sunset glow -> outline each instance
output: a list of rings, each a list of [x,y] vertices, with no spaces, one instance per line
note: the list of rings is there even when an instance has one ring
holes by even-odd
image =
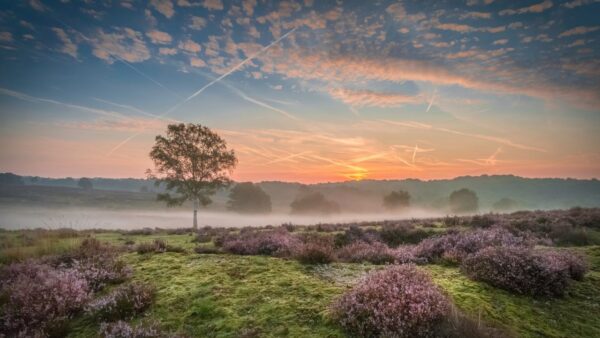
[[[0,172],[59,177],[144,177],[145,170],[153,165],[147,157],[156,135],[163,133],[169,123],[188,122],[204,124],[222,135],[240,159],[232,178],[242,181],[272,180],[310,182],[404,178],[430,179],[483,174],[512,174],[531,177],[567,177],[588,178],[600,176],[600,23],[597,16],[600,8],[598,1],[468,1],[456,8],[457,2],[283,1],[186,1],[154,0],[145,5],[131,1],[100,2],[93,4],[31,0],[3,2],[0,9]]]

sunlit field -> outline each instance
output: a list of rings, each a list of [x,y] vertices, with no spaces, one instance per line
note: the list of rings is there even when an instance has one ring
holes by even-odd
[[[592,337],[600,334],[600,326],[594,316],[600,302],[600,240],[598,228],[600,213],[597,209],[574,209],[569,211],[524,212],[507,215],[486,215],[482,217],[453,217],[407,221],[322,224],[313,226],[283,226],[255,228],[148,229],[124,231],[100,230],[73,231],[68,229],[4,231],[0,233],[0,256],[4,271],[9,271],[23,262],[31,265],[48,264],[59,271],[68,267],[53,262],[68,261],[66,257],[77,257],[80,244],[84,252],[93,238],[111,247],[106,255],[117,253],[115,259],[124,263],[131,270],[126,277],[104,281],[100,289],[89,293],[87,302],[91,303],[128,284],[151,286],[154,295],[140,311],[130,311],[120,302],[111,310],[135,326],[138,322],[161,331],[163,335],[231,337],[281,337],[343,337],[350,333],[335,317],[334,304],[344,293],[360,284],[365,276],[388,269],[395,263],[416,264],[418,270],[424,272],[451,305],[447,318],[438,320],[436,335],[462,337],[466,336],[531,337],[549,336]],[[584,261],[584,276],[558,285],[560,294],[530,294],[500,287],[465,274],[463,261],[467,256],[497,245],[523,246],[538,252],[571,252]],[[104,319],[84,304],[62,319],[61,333],[73,337],[93,337],[99,335]],[[444,242],[449,236],[464,236],[443,254],[431,249],[431,242]],[[23,284],[10,286],[11,273],[3,273],[4,288],[28,288]],[[562,236],[550,239],[565,220],[571,220],[572,229],[561,229]],[[11,308],[12,300],[4,301],[4,311],[17,311]],[[570,232],[581,230],[586,236],[569,236]],[[120,265],[100,265],[95,268],[110,269]],[[27,308],[17,309],[25,319]],[[88,264],[99,264],[97,258]]]

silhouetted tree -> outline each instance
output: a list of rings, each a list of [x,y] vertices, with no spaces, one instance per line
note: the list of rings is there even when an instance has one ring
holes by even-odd
[[[158,194],[157,199],[166,202],[168,206],[180,205],[188,200],[192,200],[194,209],[193,226],[197,230],[197,210],[200,203],[205,206],[212,202],[210,196],[214,195],[218,189],[228,186],[232,182],[228,176],[238,162],[233,150],[228,150],[225,140],[208,128],[199,124],[182,124],[168,125],[166,136],[157,135],[155,139],[155,144],[149,154],[154,163],[155,171],[147,170],[148,178],[156,180],[156,185],[165,184],[167,193]]]
[[[457,213],[465,213],[476,212],[479,206],[478,203],[478,198],[475,192],[468,189],[464,188],[452,192],[449,198],[450,208],[452,212]]]
[[[290,205],[292,214],[326,214],[337,213],[340,211],[340,207],[336,202],[327,200],[323,194],[319,192],[308,192],[299,195]]]
[[[93,184],[91,179],[85,177],[78,179],[77,186],[80,188],[86,190],[92,190],[93,188]]]
[[[11,173],[0,173],[0,184],[3,185],[24,185],[24,182],[21,176]]]
[[[383,199],[383,204],[386,209],[391,210],[397,210],[409,207],[410,205],[410,195],[407,191],[399,190],[398,191],[394,191],[387,195]]]
[[[229,194],[228,209],[234,211],[241,213],[267,213],[271,212],[271,201],[270,197],[261,187],[250,182],[237,183],[231,190]]]
[[[503,212],[508,211],[512,211],[518,209],[519,205],[515,200],[508,198],[502,198],[493,204],[492,208],[496,211],[501,211]]]

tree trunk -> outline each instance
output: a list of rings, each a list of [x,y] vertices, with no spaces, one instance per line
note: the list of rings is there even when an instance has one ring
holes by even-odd
[[[198,226],[197,221],[197,217],[198,203],[199,205],[198,200],[199,199],[195,198],[193,204],[194,209],[193,214],[193,229],[196,230],[197,230]]]

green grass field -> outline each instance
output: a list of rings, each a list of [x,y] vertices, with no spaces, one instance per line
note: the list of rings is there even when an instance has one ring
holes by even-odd
[[[195,254],[192,249],[196,246],[191,235],[125,235],[114,232],[101,232],[87,234],[113,244],[122,244],[129,239],[141,244],[159,238],[186,249],[187,253],[138,254],[134,252],[124,253],[121,257],[135,269],[133,279],[153,284],[157,289],[157,300],[143,317],[135,320],[155,319],[168,330],[198,337],[343,337],[344,333],[328,317],[328,305],[366,272],[382,267],[366,264],[336,263],[324,266],[304,266],[296,261],[262,256],[239,256],[224,254]],[[422,266],[453,300],[458,308],[472,318],[503,329],[516,337],[600,337],[600,323],[595,314],[600,313],[600,246],[578,247],[587,257],[591,267],[590,271],[582,282],[573,282],[565,297],[551,300],[538,300],[525,296],[518,296],[465,278],[456,267],[437,265]],[[44,235],[36,239],[11,245],[5,243],[24,240],[21,232],[2,232],[0,238],[0,256],[2,262],[60,252],[78,244],[82,237],[76,238]],[[71,337],[94,337],[98,330],[97,324],[81,315],[72,322]]]

